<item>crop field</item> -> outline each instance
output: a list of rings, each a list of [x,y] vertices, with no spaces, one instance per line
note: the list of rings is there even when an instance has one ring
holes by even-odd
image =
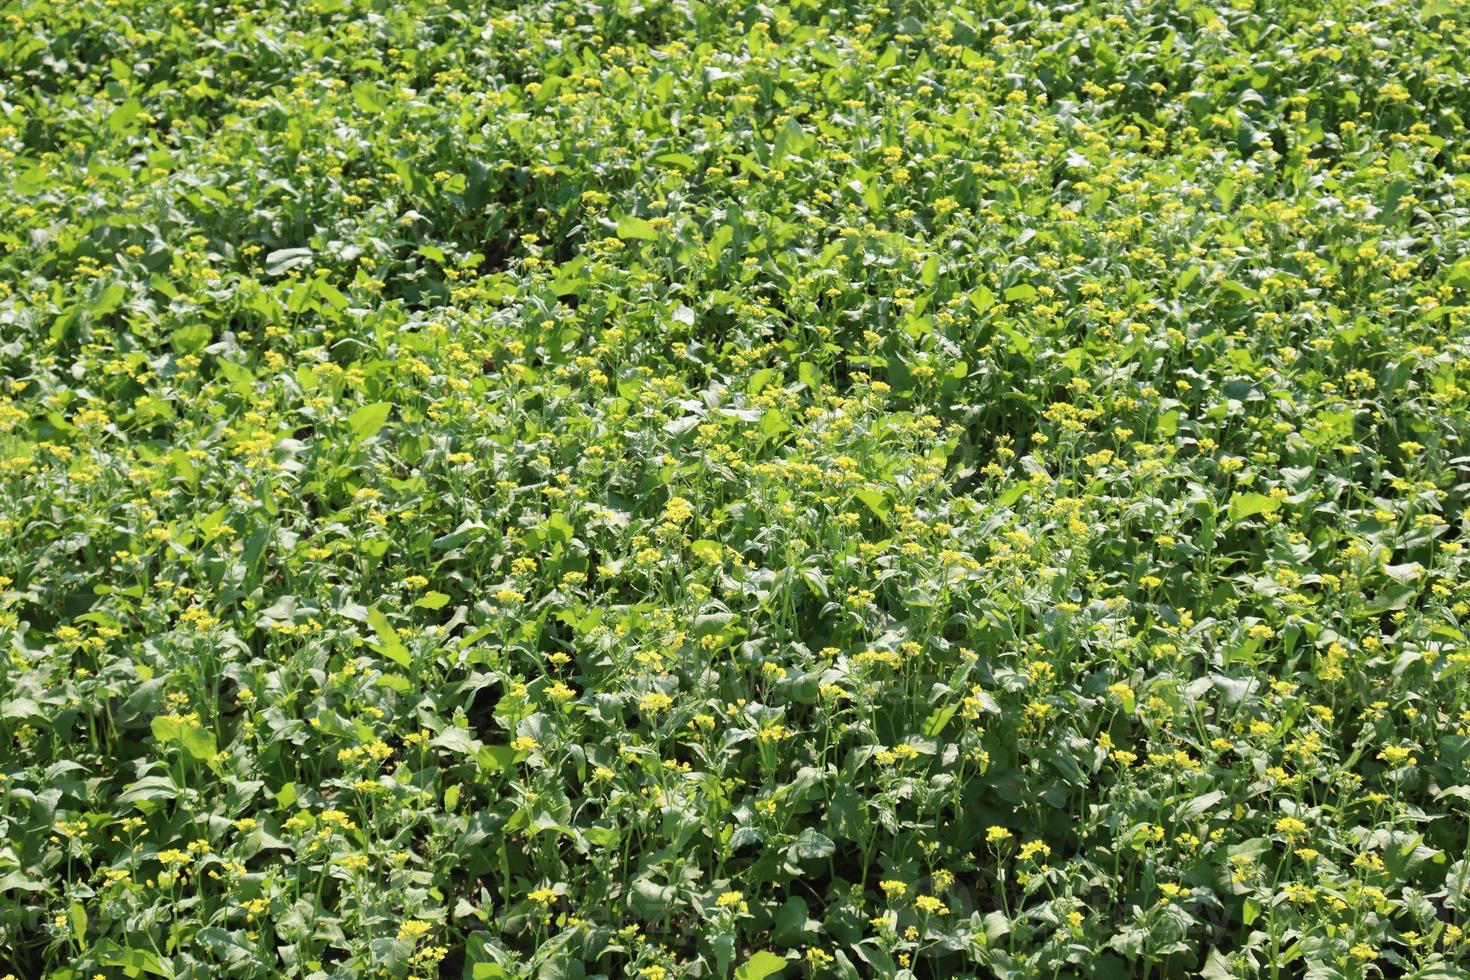
[[[0,978],[546,978],[1470,978],[1470,968],[1470,7],[1459,0],[786,1],[512,0],[0,0]]]

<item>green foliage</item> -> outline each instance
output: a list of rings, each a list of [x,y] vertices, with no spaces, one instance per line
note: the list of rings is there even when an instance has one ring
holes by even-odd
[[[1470,378],[1470,22],[1461,3],[979,2],[951,4],[354,0],[168,5],[134,0],[0,0],[0,534],[0,977],[821,977],[1464,976],[1470,863],[1470,705],[1466,523]]]

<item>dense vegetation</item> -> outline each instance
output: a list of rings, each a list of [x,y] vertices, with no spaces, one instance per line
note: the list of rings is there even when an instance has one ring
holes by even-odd
[[[1466,976],[1470,906],[1470,559],[1464,548],[1470,480],[1470,12],[1462,3],[1152,0],[729,4],[682,0],[308,0],[211,6],[146,0],[9,0],[0,40],[0,639],[0,970],[21,977],[545,977]]]

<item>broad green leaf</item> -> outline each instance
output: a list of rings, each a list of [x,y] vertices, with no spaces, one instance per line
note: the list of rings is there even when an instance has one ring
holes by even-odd
[[[934,709],[926,719],[920,733],[929,738],[936,738],[941,735],[958,709],[958,704],[952,704]]]
[[[735,980],[764,980],[764,978],[781,974],[786,968],[787,962],[784,958],[768,951],[763,950],[755,953],[735,971]]]
[[[409,694],[414,688],[413,682],[400,674],[379,674],[375,681],[376,685],[394,691],[400,694]]]
[[[68,921],[70,925],[73,938],[79,948],[85,947],[85,939],[89,922],[89,916],[84,906],[77,902],[72,902],[68,909]]]
[[[381,111],[386,105],[380,92],[373,83],[366,81],[360,81],[353,84],[351,91],[355,103],[360,110],[371,114],[375,114]]]
[[[132,132],[135,128],[133,124],[142,112],[142,105],[137,99],[129,98],[112,110],[107,119],[108,128],[114,135],[123,135]]]
[[[565,543],[571,540],[575,534],[575,528],[568,520],[565,514],[558,512],[553,512],[549,517],[545,525],[549,540],[559,543]]]
[[[983,284],[976,287],[969,295],[969,302],[976,313],[983,313],[994,305],[994,293]]]
[[[626,240],[645,240],[652,241],[657,240],[658,234],[654,227],[646,220],[633,216],[624,216],[618,219],[617,228],[617,237]]]
[[[783,413],[773,408],[768,410],[761,416],[760,425],[761,434],[769,440],[791,430],[791,426]]]
[[[391,403],[380,402],[364,405],[353,412],[348,421],[354,442],[362,442],[376,435],[384,426],[392,409]]]
[[[728,225],[721,225],[711,236],[706,248],[708,255],[713,259],[719,259],[725,249],[733,239],[735,231],[733,227]]]
[[[810,920],[808,903],[800,896],[793,896],[784,903],[775,916],[772,934],[773,941],[779,945],[797,945],[805,938]]]
[[[488,772],[498,772],[510,770],[516,761],[517,752],[508,745],[495,745],[487,744],[481,746],[476,753],[476,762],[481,771]]]
[[[213,734],[192,722],[167,716],[157,716],[151,720],[151,731],[157,741],[167,744],[177,744],[191,757],[197,760],[207,762],[213,759],[217,751],[216,742]]]
[[[933,286],[937,280],[939,269],[939,257],[935,254],[930,254],[921,267],[919,274],[919,278],[922,283],[927,286]]]
[[[112,283],[102,289],[94,300],[91,307],[91,314],[95,317],[101,317],[116,311],[121,305],[127,294],[127,288],[122,283]]]
[[[881,519],[886,519],[890,510],[889,502],[882,492],[866,488],[856,488],[853,495],[866,506],[873,514]]]
[[[291,269],[309,266],[314,262],[314,251],[307,246],[274,250],[266,255],[264,265],[264,270],[267,275],[274,276],[282,275]]]
[[[37,892],[46,890],[47,886],[45,881],[28,879],[21,871],[12,871],[0,877],[0,895],[4,895],[10,891]]]
[[[428,743],[432,746],[463,755],[477,755],[481,744],[471,736],[467,728],[457,727],[447,728]]]
[[[179,788],[171,778],[163,776],[148,776],[131,783],[115,798],[115,802],[122,804],[137,804],[139,809],[146,812],[153,809],[153,805],[175,799],[179,796]]]
[[[155,976],[168,977],[175,975],[174,970],[165,965],[164,961],[151,951],[121,946],[111,939],[102,939],[94,947],[94,954],[101,965],[120,968],[127,977],[134,978],[145,972]]]
[[[820,390],[822,382],[820,369],[813,362],[803,361],[797,364],[798,380],[813,392]]]
[[[411,652],[402,642],[396,630],[381,610],[375,608],[368,612],[368,624],[377,636],[377,649],[384,656],[405,668],[411,667],[412,661]]]
[[[1264,494],[1252,492],[1242,492],[1232,496],[1229,508],[1229,519],[1232,524],[1263,513],[1273,513],[1282,507],[1282,501]]]
[[[1214,810],[1225,798],[1225,794],[1218,789],[1192,798],[1181,809],[1181,815],[1186,819],[1197,819],[1204,816]]]
[[[176,329],[170,334],[170,339],[176,351],[182,354],[194,354],[203,349],[205,345],[209,343],[212,335],[210,328],[203,324],[190,324]]]
[[[633,881],[631,895],[631,905],[634,912],[643,919],[652,920],[660,919],[673,907],[675,896],[675,889],[671,886],[659,883],[645,877],[640,877]]]
[[[830,857],[835,851],[835,844],[830,838],[808,826],[801,832],[793,846],[793,851],[798,858],[804,860],[812,860]]]

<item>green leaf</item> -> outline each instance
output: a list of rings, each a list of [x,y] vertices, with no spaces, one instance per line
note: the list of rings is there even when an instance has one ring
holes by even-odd
[[[47,716],[36,701],[29,698],[13,698],[0,704],[0,718],[27,720],[44,724]]]
[[[120,968],[129,977],[138,977],[144,972],[158,976],[171,976],[175,973],[155,954],[149,951],[123,947],[111,940],[103,939],[98,942],[93,949],[100,965]]]
[[[835,851],[835,844],[832,839],[808,826],[801,833],[793,845],[793,851],[798,859],[805,860],[815,860],[830,857]]]
[[[865,505],[873,514],[881,519],[886,519],[890,509],[886,496],[879,491],[866,488],[856,488],[853,495]]]
[[[1304,434],[1308,441],[1320,449],[1350,440],[1354,436],[1355,422],[1355,412],[1349,408],[1336,411],[1321,410],[1313,417]]]
[[[314,252],[308,246],[275,250],[267,254],[264,261],[264,270],[267,275],[274,276],[282,275],[291,269],[311,265],[314,258]]]
[[[762,980],[767,977],[782,974],[788,962],[782,957],[768,951],[762,950],[755,953],[735,971],[735,980]]]
[[[152,808],[150,805],[177,798],[180,790],[168,776],[148,776],[129,784],[125,790],[115,798],[115,802],[125,804],[139,804],[138,808],[146,812]],[[151,804],[144,807],[140,804]]]
[[[821,371],[813,362],[803,361],[797,364],[798,380],[814,393],[821,388]]]
[[[380,674],[375,681],[377,686],[391,690],[401,694],[409,694],[413,689],[415,685],[407,678],[397,674]]]
[[[12,871],[0,877],[0,896],[11,890],[30,892],[44,891],[48,887],[45,882],[38,880],[29,880],[22,871]]]
[[[648,221],[634,216],[624,216],[618,219],[617,228],[617,237],[626,240],[657,240],[659,234]]]
[[[457,726],[446,729],[428,743],[434,747],[441,748],[462,755],[477,755],[481,744],[471,736],[467,728]]]
[[[89,920],[85,907],[79,903],[73,901],[68,908],[68,919],[75,942],[79,948],[83,948]]]
[[[1004,507],[1008,507],[1015,503],[1028,491],[1030,484],[1025,482],[1018,482],[1010,487],[1000,495],[997,501],[1000,506]]]
[[[494,772],[509,771],[515,763],[517,752],[508,745],[483,745],[476,751],[476,762],[481,772]]]
[[[939,257],[935,254],[931,254],[925,261],[922,266],[919,273],[919,278],[922,283],[927,286],[933,286],[937,280],[939,269]]]
[[[234,966],[243,966],[256,956],[255,946],[240,932],[217,927],[210,927],[201,930],[194,935],[193,940],[207,948],[212,955]]]
[[[91,314],[95,317],[101,317],[116,311],[121,305],[127,294],[126,287],[120,283],[112,283],[101,290],[91,305]]]
[[[710,258],[716,260],[722,255],[725,249],[733,239],[735,232],[734,228],[728,225],[724,225],[713,232],[706,246],[707,253]]]
[[[809,920],[809,905],[801,896],[794,896],[786,901],[774,917],[772,939],[777,945],[794,946],[801,943],[807,930],[807,924]]]
[[[634,880],[630,902],[635,913],[645,919],[659,919],[672,908],[675,896],[675,890],[672,886],[660,884],[643,876]]]
[[[936,738],[940,736],[957,711],[958,704],[946,705],[932,711],[922,726],[921,732],[925,737]]]
[[[50,338],[54,341],[60,341],[66,337],[71,327],[81,316],[83,309],[81,305],[73,305],[55,319],[48,332]]]
[[[1273,513],[1281,508],[1283,502],[1267,495],[1253,492],[1245,492],[1232,495],[1229,510],[1229,519],[1232,524],[1263,513]]]
[[[1462,910],[1470,905],[1470,857],[1463,857],[1450,865],[1446,875],[1445,888],[1447,893],[1445,903],[1448,908]]]
[[[115,135],[125,135],[134,129],[133,124],[142,111],[141,103],[136,99],[130,98],[120,104],[109,114],[107,122],[108,129]]]
[[[414,603],[415,607],[427,609],[432,611],[437,610],[445,606],[449,601],[449,596],[443,593],[434,591],[430,591],[420,598]]]
[[[564,543],[570,541],[575,534],[575,529],[562,512],[553,512],[547,519],[545,526],[549,540]]]
[[[1181,809],[1181,815],[1186,819],[1198,819],[1215,809],[1217,805],[1225,799],[1225,792],[1216,790],[1195,797],[1188,801]]]
[[[709,938],[709,942],[714,952],[716,964],[716,975],[723,978],[729,975],[729,967],[734,958],[734,952],[736,935],[734,929],[726,928],[713,933]]]
[[[692,624],[692,633],[696,638],[716,634],[735,622],[737,618],[734,614],[727,612],[702,614],[695,617]]]
[[[1229,211],[1233,202],[1237,186],[1236,182],[1227,175],[1218,181],[1215,188],[1222,210]]]
[[[1227,279],[1219,282],[1219,292],[1222,297],[1233,299],[1241,303],[1247,303],[1258,298],[1259,294],[1249,287],[1236,281]]]
[[[189,324],[172,331],[170,339],[176,351],[185,355],[197,353],[208,343],[212,336],[212,332],[208,326],[203,324]]]
[[[177,744],[191,757],[200,761],[211,761],[217,751],[214,734],[193,723],[166,716],[156,716],[150,723],[151,732],[156,740],[165,744]]]
[[[381,111],[386,106],[376,86],[367,81],[360,81],[352,85],[351,92],[355,103],[359,109],[366,113],[375,114]]]
[[[992,291],[984,285],[979,285],[969,294],[969,301],[976,313],[982,313],[994,305],[994,296]]]
[[[350,302],[347,296],[329,283],[323,278],[312,279],[312,288],[316,295],[325,300],[331,309],[339,312],[347,308]]]
[[[585,838],[592,845],[606,849],[616,848],[621,840],[621,833],[616,826],[593,825],[585,829]]]
[[[405,668],[409,668],[412,663],[412,654],[401,641],[397,632],[382,611],[375,608],[368,612],[368,624],[377,636],[378,642],[376,647],[379,653]]]
[[[353,412],[348,421],[354,442],[361,442],[370,438],[383,428],[392,408],[390,403],[379,402],[365,405]]]
[[[783,413],[773,408],[767,410],[762,416],[759,424],[762,435],[768,439],[772,439],[792,429]]]

